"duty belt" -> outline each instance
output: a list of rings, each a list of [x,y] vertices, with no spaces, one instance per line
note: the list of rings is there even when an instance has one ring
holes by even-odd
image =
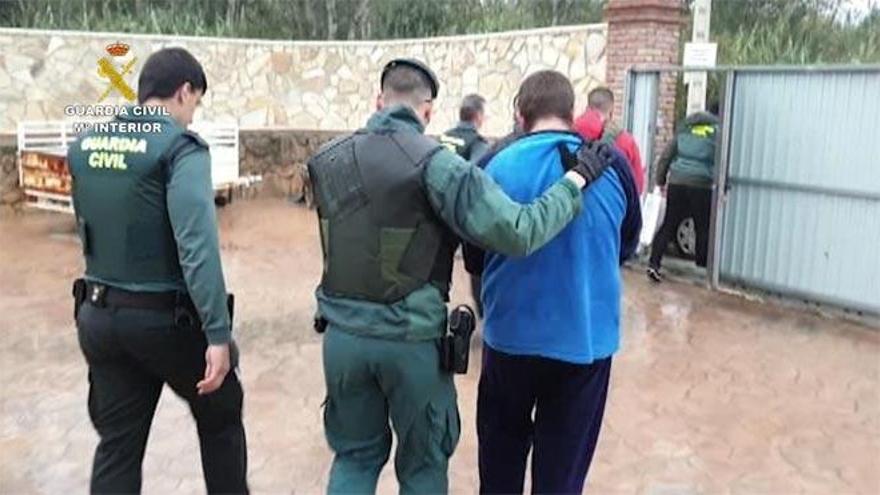
[[[94,282],[85,282],[85,300],[95,306],[101,307],[108,306],[161,311],[166,310],[172,310],[182,307],[192,307],[192,303],[188,295],[176,291],[158,292],[135,292]]]

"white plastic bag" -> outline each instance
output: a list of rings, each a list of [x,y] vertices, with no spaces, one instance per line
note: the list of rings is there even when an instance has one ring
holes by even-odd
[[[664,218],[666,206],[666,199],[659,187],[655,187],[653,191],[645,196],[642,203],[642,218],[643,222],[639,241],[641,246],[647,246],[651,244],[656,233],[662,224]]]

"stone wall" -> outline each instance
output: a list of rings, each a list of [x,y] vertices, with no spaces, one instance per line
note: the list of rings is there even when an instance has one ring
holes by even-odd
[[[340,134],[332,131],[284,130],[273,131],[241,131],[240,136],[240,170],[243,175],[257,174],[262,176],[262,183],[256,186],[256,194],[286,197],[293,201],[300,201],[304,199],[305,187],[305,164],[321,145]]]
[[[19,120],[63,119],[66,105],[95,105],[109,82],[98,73],[97,61],[106,55],[105,46],[120,41],[131,46],[127,56],[112,60],[119,69],[127,62],[137,58],[125,79],[135,88],[138,72],[149,54],[165,46],[183,46],[192,52],[205,66],[210,89],[196,118],[217,121],[236,121],[245,129],[284,128],[322,130],[351,130],[361,126],[374,108],[381,66],[394,57],[413,56],[427,61],[441,79],[441,90],[429,132],[438,133],[455,124],[460,97],[476,91],[488,98],[487,135],[506,134],[512,123],[512,100],[523,77],[539,69],[552,68],[567,74],[573,80],[582,109],[588,89],[605,82],[605,24],[597,24],[482,35],[411,40],[352,42],[315,42],[271,41],[9,29],[0,30],[0,133],[13,133]],[[115,91],[102,104],[119,104],[124,102]]]
[[[0,210],[17,205],[23,198],[23,194],[18,185],[18,176],[16,156],[16,148],[14,143],[7,139],[4,139],[0,141]]]

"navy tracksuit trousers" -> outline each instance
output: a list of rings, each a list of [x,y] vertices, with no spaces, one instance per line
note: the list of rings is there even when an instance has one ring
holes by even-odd
[[[484,344],[477,410],[477,426],[479,449],[480,492],[495,494],[522,493],[528,452],[532,447],[532,493],[539,494],[581,493],[597,442],[603,416],[609,381],[611,357],[585,365],[580,365],[540,357],[511,355],[495,350]]]

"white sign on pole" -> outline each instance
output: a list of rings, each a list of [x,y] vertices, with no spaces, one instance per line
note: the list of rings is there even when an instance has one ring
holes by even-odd
[[[707,74],[704,72],[690,72],[685,74],[684,81],[688,86],[687,115],[705,109],[707,85]],[[696,43],[692,42],[685,45],[684,66],[707,67],[714,67],[716,62],[717,50],[717,43]]]
[[[717,43],[697,42],[689,42],[685,44],[683,66],[710,67],[716,66],[717,50]]]

